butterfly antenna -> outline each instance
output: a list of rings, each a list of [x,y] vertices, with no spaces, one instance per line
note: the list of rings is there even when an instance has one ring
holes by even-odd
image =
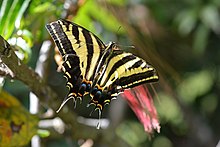
[[[152,83],[150,83],[151,88],[157,99],[159,103],[160,105],[161,103],[159,97]]]
[[[117,32],[118,35],[119,30],[123,27],[119,26]]]
[[[135,49],[135,47],[130,45],[131,46],[118,45],[117,46],[119,47],[124,48],[128,48],[131,49],[129,48]],[[122,27],[123,26],[119,26],[117,31],[117,35],[118,34],[120,30]]]
[[[116,45],[119,47],[125,49],[126,48],[131,49],[135,49],[135,46],[131,45],[125,46],[127,45]]]
[[[70,97],[68,98],[62,102],[62,103],[59,108],[56,112],[57,113],[61,112],[60,111],[67,102],[71,99],[75,100],[74,99],[76,98],[72,97]],[[74,100],[74,102],[75,102],[75,101]]]

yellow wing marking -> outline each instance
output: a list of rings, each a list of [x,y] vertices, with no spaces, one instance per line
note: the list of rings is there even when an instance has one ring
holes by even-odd
[[[98,44],[93,34],[90,33],[92,39],[93,45],[93,51],[94,51],[90,66],[90,69],[87,74],[87,78],[90,79],[94,73],[96,69],[95,68],[97,62],[99,62],[98,59],[100,55],[100,49]]]
[[[133,65],[138,61],[141,60],[137,58],[135,59],[134,59],[130,61],[127,62],[118,68],[117,69],[110,77],[104,87],[106,87],[110,86],[113,82],[119,78],[123,77],[125,74],[126,72],[126,75],[130,75],[135,74],[135,70],[133,71],[134,70],[126,71],[126,69],[127,69]],[[140,71],[136,71],[137,73]]]
[[[104,85],[104,83],[110,71],[115,64],[117,62],[123,58],[124,57],[131,55],[131,53],[122,53],[124,54],[120,54],[112,58],[109,63],[105,72],[100,83],[100,85]],[[117,77],[119,75],[116,73],[115,72],[114,77]],[[109,85],[111,84],[109,83],[108,83]]]
[[[84,36],[82,32],[83,29],[82,28],[78,28],[79,34],[79,38],[80,42],[78,44],[77,41],[72,33],[72,27],[67,28],[65,25],[61,24],[63,29],[67,36],[70,41],[73,48],[80,60],[80,66],[81,72],[84,78],[85,76],[85,75],[87,64],[87,49],[85,43],[86,45],[86,41]],[[63,48],[62,45],[61,47]]]

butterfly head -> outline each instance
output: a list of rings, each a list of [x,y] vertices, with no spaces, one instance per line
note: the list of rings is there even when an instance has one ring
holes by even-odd
[[[113,50],[119,50],[118,45],[114,42],[109,42],[109,43],[106,48],[108,51],[108,49]]]

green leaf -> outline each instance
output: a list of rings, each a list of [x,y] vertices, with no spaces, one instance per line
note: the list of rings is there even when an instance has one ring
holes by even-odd
[[[179,16],[178,14],[175,20],[179,25],[178,28],[178,32],[179,30],[180,34],[184,35],[188,35],[195,27],[197,19],[197,14],[195,10],[186,10],[182,12],[180,12]]]
[[[21,19],[24,13],[28,7],[29,4],[31,0],[25,0],[22,5],[17,16],[15,24],[18,25],[16,27],[18,28],[20,24]]]
[[[128,121],[121,123],[121,124],[116,130],[116,134],[119,136],[126,142],[130,145],[136,147],[140,146],[140,143],[144,142],[147,139],[146,132],[145,133],[143,127],[140,123],[132,121]]]
[[[127,0],[107,0],[107,2],[112,4],[115,5],[119,6],[123,6],[129,1]]]
[[[38,129],[37,133],[40,137],[44,138],[49,136],[50,134],[51,133],[47,130]]]
[[[163,136],[158,136],[160,137],[156,137],[154,141],[152,146],[155,147],[162,147],[160,146],[167,147],[173,147],[173,144],[167,137]]]
[[[28,9],[29,15],[27,15],[27,16],[24,23],[24,27],[28,28],[31,33],[32,33],[34,37],[34,41],[38,42],[43,40],[46,38],[47,38],[48,33],[45,28],[45,24],[46,24],[51,21],[49,18],[54,19],[52,20],[59,19],[55,17],[56,13],[58,13],[60,9],[59,10],[59,6],[56,6],[48,2],[47,2],[40,4],[39,4],[35,1],[34,0],[35,4],[34,2],[30,7],[30,9]]]
[[[209,114],[215,113],[213,112],[216,111],[217,106],[218,108],[219,100],[218,95],[212,93],[212,94],[207,95],[203,100],[202,98],[201,105],[201,110],[206,113]]]
[[[156,101],[155,105],[157,109],[159,115],[164,121],[161,120],[161,122],[172,122],[170,123],[175,124],[177,125],[182,122],[183,118],[183,116],[180,109],[178,105],[174,99],[168,95],[164,93],[158,93],[158,97],[160,98],[160,102],[158,104]]]
[[[4,28],[5,31],[4,34],[5,39],[11,38],[10,37],[12,34],[14,30],[15,26],[15,21],[17,16],[19,12],[19,10],[23,1],[21,0],[22,1],[16,0],[14,0],[12,4],[8,13],[8,14]]]
[[[32,10],[32,13],[44,13],[51,7],[51,3],[47,2],[45,3],[44,3],[40,5],[39,5]]]
[[[207,43],[210,31],[207,27],[202,24],[200,24],[195,33],[193,45],[194,52],[198,55],[201,55],[204,51],[207,45]]]
[[[219,33],[220,31],[220,19],[219,12],[218,8],[214,5],[208,5],[204,7],[201,13],[201,19],[205,25],[208,25],[206,26],[212,29],[212,30]]]
[[[31,47],[33,46],[33,38],[34,38],[32,33],[28,30],[24,29],[25,30],[18,30],[17,35],[21,36],[27,43],[28,46]]]
[[[92,0],[88,1],[79,9],[79,10],[76,17],[74,18],[74,22],[78,23],[79,24],[92,31],[92,32],[96,31],[94,27],[93,27],[94,25],[92,19],[94,19],[101,23],[106,29],[112,32],[114,32],[120,34],[124,33],[126,31],[122,28],[119,27],[121,27],[122,26],[116,18],[111,14],[103,8],[102,8],[94,1],[90,1]]]
[[[10,38],[12,34],[15,29],[15,25],[18,28],[20,24],[20,21],[23,15],[29,4],[30,0],[13,0],[15,1],[9,0],[4,0],[1,7],[1,11],[0,22],[1,20],[0,29],[0,33],[6,40]]]
[[[189,104],[195,101],[196,98],[203,95],[209,91],[214,83],[214,76],[212,72],[210,71],[205,70],[195,73],[193,73],[188,75],[188,78],[185,78],[185,79],[182,83],[178,88],[178,92],[182,98],[182,100]]]
[[[9,12],[11,6],[13,1],[11,0],[3,0],[1,7],[0,14],[0,35],[1,35],[6,39],[8,38],[5,38],[4,34],[6,23],[6,22]]]

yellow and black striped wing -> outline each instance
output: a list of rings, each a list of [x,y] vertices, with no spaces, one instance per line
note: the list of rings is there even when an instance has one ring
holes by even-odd
[[[59,20],[46,25],[46,27],[58,48],[60,53],[62,56],[64,61],[63,66],[64,75],[67,79],[67,86],[70,90],[68,97],[72,96],[75,97],[81,97],[85,94],[89,92],[94,76],[97,65],[102,56],[103,52],[106,47],[102,41],[96,36],[92,33],[86,29],[74,23],[70,22],[66,20]]]
[[[142,59],[136,56],[131,53],[127,53],[120,50],[116,50],[112,51],[114,52],[109,59],[108,65],[103,75],[98,84],[104,89],[113,86],[117,86],[117,89],[124,89],[131,88],[138,85],[145,83],[148,83],[158,81],[158,76],[155,69],[152,66]]]
[[[103,68],[102,74],[98,79],[96,83],[96,87],[102,91],[102,95],[100,96],[95,94],[98,92],[92,92],[92,97],[93,97],[90,103],[95,104],[98,108],[102,110],[105,104],[109,104],[112,98],[116,97],[125,89],[131,88],[138,85],[145,83],[149,83],[158,81],[159,77],[156,71],[152,66],[142,59],[130,53],[123,52],[122,50],[114,50],[114,48],[106,61],[106,64],[104,70]]]

